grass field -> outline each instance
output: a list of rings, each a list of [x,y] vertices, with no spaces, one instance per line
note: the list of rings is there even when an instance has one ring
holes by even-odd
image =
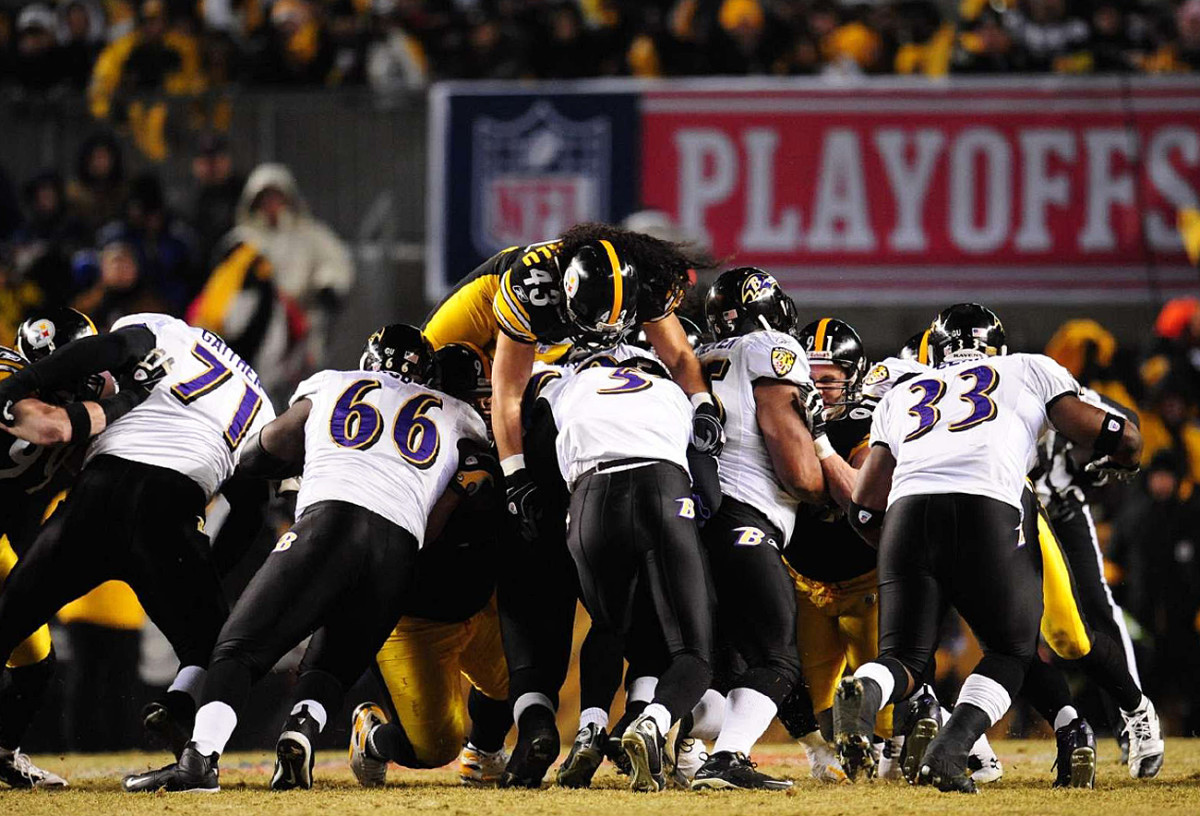
[[[188,794],[129,795],[119,791],[121,773],[161,764],[163,756],[144,754],[34,757],[38,763],[68,776],[72,788],[57,792],[0,791],[0,814],[90,816],[164,814],[199,816],[206,814],[269,814],[344,816],[398,812],[453,816],[488,816],[513,813],[523,816],[640,816],[659,813],[680,816],[695,810],[755,816],[843,816],[898,816],[902,814],[1004,814],[1132,816],[1136,814],[1200,814],[1200,740],[1169,739],[1166,765],[1160,779],[1134,782],[1116,762],[1116,748],[1110,741],[1102,743],[1097,791],[1057,791],[1049,789],[1054,744],[1047,740],[1000,741],[994,744],[1005,766],[1005,778],[973,798],[882,782],[832,788],[810,780],[801,750],[786,745],[764,746],[757,757],[764,770],[797,779],[796,789],[786,793],[715,792],[700,794],[672,790],[658,795],[636,795],[624,789],[623,782],[606,764],[591,791],[568,791],[547,787],[540,791],[474,790],[459,788],[453,767],[420,773],[392,768],[387,789],[368,791],[357,787],[341,755],[320,755],[315,789],[275,794],[266,789],[273,759],[269,754],[232,754],[222,760],[222,793],[210,795]]]

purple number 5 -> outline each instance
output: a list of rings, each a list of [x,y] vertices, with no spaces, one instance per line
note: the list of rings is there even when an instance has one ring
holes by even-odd
[[[194,378],[178,383],[169,390],[185,406],[215,391],[232,377],[232,371],[205,345],[197,342],[192,350],[193,356],[205,364],[207,368]],[[261,407],[262,397],[247,383],[243,395],[234,414],[223,435],[226,444],[231,451],[237,448]]]

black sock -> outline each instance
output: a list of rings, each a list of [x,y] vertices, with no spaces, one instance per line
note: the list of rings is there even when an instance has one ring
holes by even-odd
[[[468,741],[479,750],[492,753],[501,749],[507,734],[513,724],[512,710],[507,701],[491,699],[472,686],[468,696],[468,711],[472,722]]]
[[[549,731],[557,731],[556,719],[553,711],[543,705],[530,705],[522,714],[517,724],[518,728],[518,739],[530,739],[535,735]]]
[[[654,702],[663,705],[669,713],[673,722],[692,710],[709,686],[712,676],[710,665],[706,661],[695,655],[686,653],[674,656],[671,662],[660,677],[656,687]]]
[[[580,683],[580,711],[596,707],[606,711],[610,708],[614,696],[621,683],[624,666],[621,641],[616,635],[593,625],[582,644],[579,659]]]
[[[991,724],[989,717],[983,710],[969,703],[960,703],[955,708],[949,719],[930,746],[926,755],[927,760],[934,758],[947,762],[960,769],[965,769],[970,749]]]
[[[813,704],[806,683],[798,682],[780,705],[777,716],[792,738],[800,739],[819,728],[819,723],[813,709]]]
[[[620,737],[628,727],[637,717],[641,715],[649,703],[646,701],[628,701],[625,707],[625,710],[609,734]]]
[[[1030,662],[1020,693],[1049,724],[1053,731],[1056,716],[1062,708],[1073,704],[1066,678],[1061,670],[1037,657]]]
[[[825,740],[830,741],[833,739],[833,716],[832,707],[817,713],[815,716],[822,736]]]
[[[1129,672],[1124,653],[1118,644],[1109,636],[1101,632],[1093,632],[1092,647],[1088,654],[1078,661],[1088,676],[1110,694],[1121,709],[1125,711],[1132,711],[1140,704],[1143,693]]]
[[[47,657],[36,663],[27,666],[4,669],[4,676],[0,683],[0,747],[10,751],[18,748],[25,732],[37,713],[53,676],[56,660],[53,647]]]
[[[368,743],[369,753],[373,754],[377,759],[392,761],[404,767],[417,768],[423,767],[417,760],[415,750],[399,722],[389,722],[374,729],[369,736]]]

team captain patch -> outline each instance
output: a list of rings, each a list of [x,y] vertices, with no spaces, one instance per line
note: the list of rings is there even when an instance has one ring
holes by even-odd
[[[882,364],[878,364],[867,374],[863,381],[864,385],[873,385],[887,380],[889,376],[888,368]]]
[[[792,369],[798,356],[791,350],[785,347],[773,347],[771,354],[771,359],[772,367],[776,375],[780,377],[786,376]]]

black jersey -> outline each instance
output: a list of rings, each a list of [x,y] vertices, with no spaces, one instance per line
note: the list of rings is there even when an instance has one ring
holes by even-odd
[[[809,579],[826,583],[850,580],[873,570],[876,565],[876,552],[850,526],[840,508],[830,506],[824,507],[802,504],[798,513],[794,530],[784,555],[788,563],[796,572]],[[872,416],[870,408],[860,405],[849,409],[845,418],[829,422],[826,426],[828,439],[838,454],[848,461],[857,449],[867,444]]]

